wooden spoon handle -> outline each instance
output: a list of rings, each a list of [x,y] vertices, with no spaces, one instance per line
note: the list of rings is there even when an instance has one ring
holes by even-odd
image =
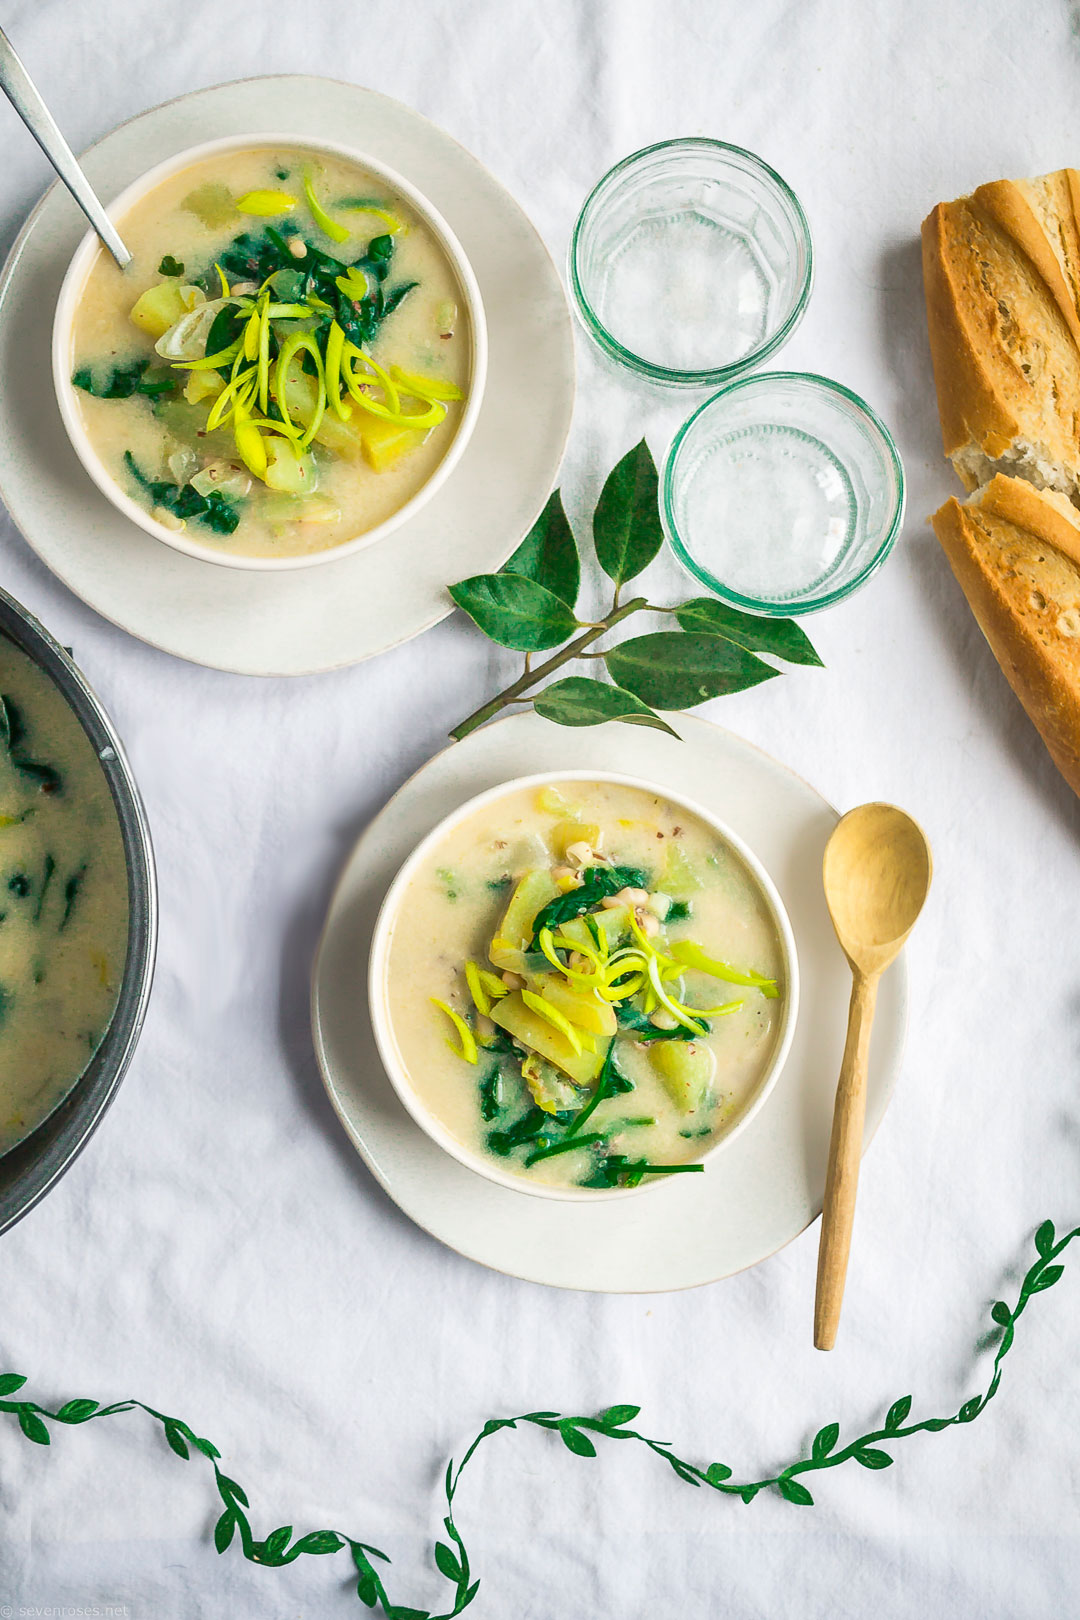
[[[834,1346],[840,1318],[853,1224],[864,1130],[869,1047],[879,980],[876,974],[868,976],[855,969],[849,1013],[848,1032],[836,1094],[819,1249],[814,1330],[816,1348],[827,1351]]]

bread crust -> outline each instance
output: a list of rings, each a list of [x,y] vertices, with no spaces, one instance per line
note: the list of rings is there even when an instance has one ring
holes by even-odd
[[[981,629],[1005,675],[1072,790],[1080,796],[1080,515],[1065,497],[1038,490],[1029,483],[999,474],[968,504],[951,497],[931,518],[932,526]]]
[[[1055,464],[1076,470],[1080,461],[1080,177],[1071,169],[1029,181],[996,181],[980,187],[972,196],[937,205],[923,224],[922,239],[928,325],[945,453],[957,461],[957,471],[969,489],[978,481],[970,462],[980,456],[994,462],[1014,452],[1018,441]]]

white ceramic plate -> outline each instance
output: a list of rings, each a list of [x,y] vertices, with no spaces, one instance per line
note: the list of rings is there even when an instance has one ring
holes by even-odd
[[[766,1258],[798,1235],[821,1210],[833,1100],[845,1034],[851,975],[835,940],[822,894],[820,861],[838,814],[814,789],[771,757],[701,718],[678,716],[683,743],[652,731],[615,724],[573,731],[551,725],[530,712],[487,726],[434,758],[408,782],[368,828],[346,865],[332,903],[313,975],[313,1032],[324,1083],[348,1135],[384,1189],[413,1220],[458,1252],[498,1270],[532,1281],[594,1291],[650,1292],[689,1287],[720,1279]],[[592,768],[647,777],[709,808],[750,846],[770,874],[787,908],[796,940],[801,980],[799,1021],[788,1061],[762,1111],[702,1176],[673,1178],[644,1198],[582,1204],[542,1200],[489,1183],[443,1152],[410,1118],[381,1067],[368,1016],[364,987],[374,919],[394,874],[423,836],[467,798],[521,774]],[[880,1124],[899,1070],[906,1012],[906,966],[902,957],[881,984],[871,1052],[866,1141]]]
[[[0,492],[17,525],[45,563],[90,607],[147,642],[197,663],[245,674],[279,675],[317,672],[355,663],[414,636],[448,614],[447,582],[498,567],[529,528],[555,482],[569,429],[575,391],[572,324],[562,284],[545,246],[514,200],[460,145],[413,110],[378,93],[322,78],[281,76],[218,86],[158,107],[115,129],[83,157],[98,193],[110,199],[152,165],[207,138],[274,129],[355,146],[406,175],[450,222],[477,276],[488,320],[489,362],[483,406],[467,450],[446,484],[416,517],[368,549],[317,568],[279,575],[228,570],[166,548],[119,514],[87,477],[66,437],[50,383],[49,344],[55,297],[86,222],[59,184],[47,193],[23,228],[0,279]]]

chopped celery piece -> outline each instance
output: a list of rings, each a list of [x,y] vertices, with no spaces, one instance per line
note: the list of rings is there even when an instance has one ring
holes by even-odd
[[[341,518],[341,510],[332,500],[318,494],[306,497],[283,494],[270,494],[264,498],[262,509],[267,521],[273,523],[314,523],[319,524],[335,522]]]
[[[183,209],[196,215],[208,228],[215,229],[228,223],[236,215],[236,205],[232,193],[221,182],[208,182],[187,194],[180,203]]]
[[[267,463],[264,477],[266,485],[274,491],[301,496],[314,491],[318,482],[318,472],[313,457],[307,453],[297,456],[289,442],[282,437],[271,437],[267,443]]]
[[[560,933],[577,944],[596,949],[594,927],[600,930],[610,950],[614,950],[619,940],[630,931],[630,913],[628,907],[620,906],[600,910],[589,914],[588,918],[581,916],[569,920],[560,926]]]
[[[545,786],[539,790],[536,801],[538,810],[545,813],[574,818],[580,808],[569,801],[554,786]]]
[[[551,1114],[577,1107],[579,1099],[578,1089],[551,1064],[533,1053],[523,1061],[521,1069],[522,1077],[536,1105],[546,1113]]]
[[[663,873],[657,887],[676,901],[687,901],[703,886],[702,879],[680,845],[674,839],[667,842]]]
[[[650,1061],[660,1076],[666,1089],[678,1108],[685,1113],[692,1113],[703,1106],[715,1073],[715,1058],[711,1048],[699,1042],[663,1041],[650,1048]]]
[[[579,1085],[590,1085],[597,1078],[605,1057],[601,1052],[584,1050],[576,1054],[570,1042],[544,1019],[538,1016],[525,1005],[520,992],[513,992],[492,1007],[491,1016],[494,1022],[531,1050],[537,1053],[568,1075]]]

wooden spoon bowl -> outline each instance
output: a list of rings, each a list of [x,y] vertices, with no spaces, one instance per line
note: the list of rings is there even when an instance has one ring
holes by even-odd
[[[873,802],[850,811],[839,821],[826,847],[823,863],[824,889],[835,931],[854,975],[847,1038],[836,1095],[819,1251],[814,1336],[817,1349],[831,1349],[835,1343],[846,1277],[863,1140],[869,1046],[879,978],[895,959],[920,915],[932,879],[932,857],[923,829],[905,812],[892,805]]]

